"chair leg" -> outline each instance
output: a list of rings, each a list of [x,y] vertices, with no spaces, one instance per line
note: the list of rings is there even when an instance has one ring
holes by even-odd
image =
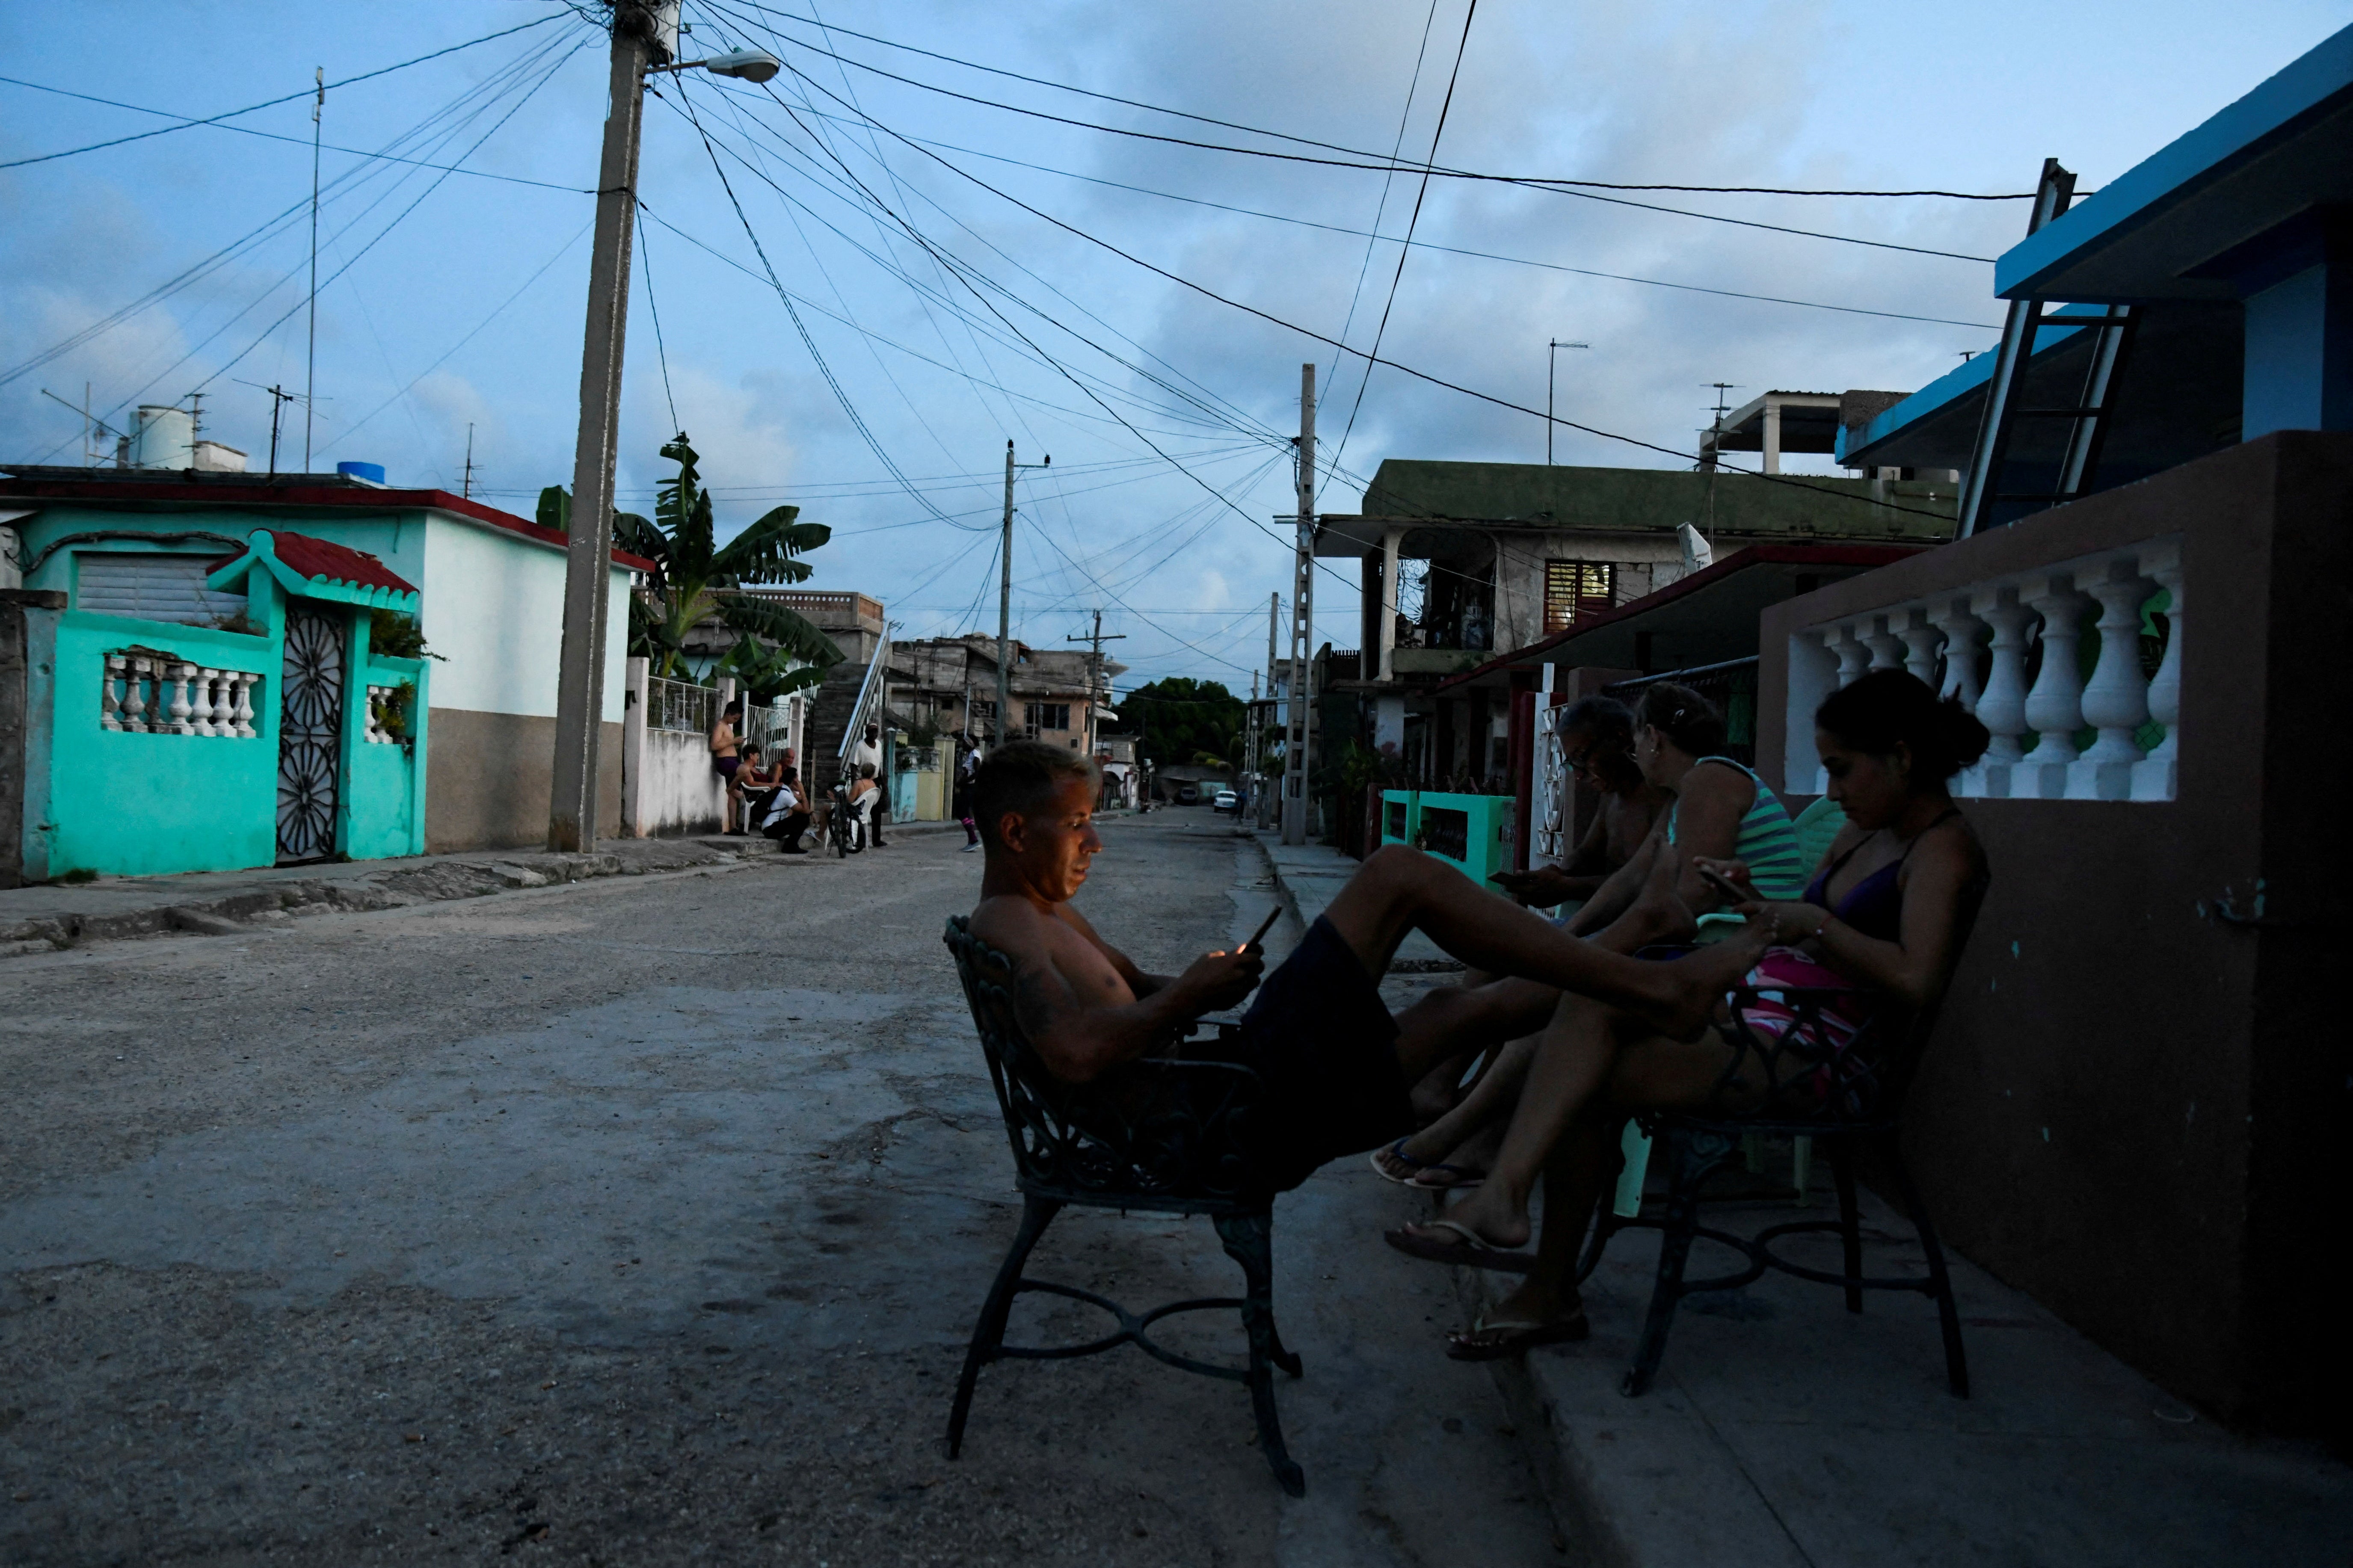
[[[1847,1311],[1859,1314],[1863,1310],[1862,1287],[1852,1282],[1862,1276],[1859,1217],[1853,1166],[1853,1150],[1851,1139],[1840,1137],[1829,1140],[1829,1152],[1840,1207],[1840,1224],[1843,1255],[1843,1271],[1849,1282],[1844,1289]]]
[[[1260,1443],[1277,1481],[1289,1496],[1304,1496],[1304,1474],[1286,1451],[1272,1390],[1271,1366],[1278,1365],[1294,1378],[1303,1371],[1299,1358],[1283,1349],[1275,1330],[1271,1305],[1271,1211],[1219,1216],[1213,1221],[1225,1248],[1244,1271],[1246,1289],[1242,1315],[1250,1344],[1248,1385],[1251,1393]]]
[[[1898,1192],[1913,1221],[1929,1273],[1932,1291],[1938,1311],[1947,1368],[1949,1388],[1956,1396],[1969,1397],[1969,1382],[1956,1300],[1953,1294],[1947,1262],[1927,1210],[1909,1177],[1899,1150],[1891,1139],[1891,1158]]]
[[[948,1456],[957,1458],[979,1370],[994,1358],[1002,1343],[1010,1309],[1018,1291],[1028,1256],[1062,1205],[1060,1200],[1026,1196],[1022,1219],[1016,1237],[998,1271],[975,1328],[955,1395],[948,1429]]]
[[[1800,1208],[1809,1207],[1812,1140],[1811,1135],[1799,1134],[1792,1139],[1793,1184],[1796,1193],[1794,1206]]]
[[[1665,1133],[1672,1162],[1656,1279],[1637,1354],[1621,1384],[1621,1394],[1631,1398],[1646,1394],[1652,1384],[1683,1292],[1683,1279],[1689,1251],[1697,1228],[1699,1191],[1708,1175],[1733,1152],[1734,1141],[1721,1134],[1671,1127]]]

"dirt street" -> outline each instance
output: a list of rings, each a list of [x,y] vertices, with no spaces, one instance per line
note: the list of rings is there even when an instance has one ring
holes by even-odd
[[[1278,1394],[1309,1497],[1284,1500],[1258,1455],[1245,1393],[1124,1351],[1079,1362],[997,1364],[983,1374],[963,1459],[947,1460],[942,1435],[963,1342],[1018,1214],[1002,1130],[939,930],[974,900],[980,863],[951,836],[913,837],[849,862],[757,860],[744,869],[595,882],[379,913],[310,915],[270,931],[116,943],[9,963],[0,1041],[0,1562],[26,1564],[466,1562],[1109,1564],[1555,1563],[1554,1533],[1486,1373],[1443,1359],[1439,1333],[1461,1320],[1445,1272],[1391,1253],[1377,1233],[1419,1206],[1353,1161],[1331,1168],[1276,1208],[1277,1314],[1307,1373]],[[1202,809],[1113,823],[1082,908],[1148,967],[1169,968],[1254,926],[1271,897],[1261,852]],[[1141,1305],[1239,1286],[1206,1221],[1071,1213],[1049,1234],[1029,1270]],[[1100,1315],[1026,1298],[1014,1328],[1029,1343],[1093,1337]],[[1226,1313],[1169,1324],[1172,1347],[1231,1360],[1241,1333]]]

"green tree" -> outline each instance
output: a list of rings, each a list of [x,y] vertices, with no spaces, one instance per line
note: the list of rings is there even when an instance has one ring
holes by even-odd
[[[1245,704],[1221,683],[1178,677],[1161,679],[1136,689],[1117,704],[1123,719],[1138,734],[1138,752],[1155,765],[1222,765],[1239,752],[1246,714]]]
[[[616,511],[614,545],[655,563],[630,603],[630,654],[649,658],[653,676],[675,678],[682,669],[684,638],[691,628],[712,619],[742,635],[723,670],[758,687],[755,700],[813,683],[845,656],[825,633],[787,607],[731,592],[742,586],[801,583],[813,570],[800,556],[829,542],[829,527],[799,521],[797,506],[776,507],[723,545],[714,544],[712,499],[699,482],[699,458],[683,431],[660,448],[661,455],[679,463],[679,472],[659,488],[655,519]],[[550,487],[542,492],[537,519],[543,525],[568,531],[570,498],[560,487]],[[810,668],[787,675],[781,667],[787,658],[802,659]]]

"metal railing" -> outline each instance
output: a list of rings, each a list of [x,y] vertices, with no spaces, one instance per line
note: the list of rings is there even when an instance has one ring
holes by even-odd
[[[649,729],[706,734],[716,725],[718,711],[716,689],[689,682],[659,678],[648,679],[647,721]]]
[[[1605,687],[1602,693],[1633,706],[1648,687],[1671,681],[1690,689],[1714,704],[1724,716],[1726,732],[1725,753],[1746,765],[1755,765],[1759,658],[1750,657],[1630,679]]]

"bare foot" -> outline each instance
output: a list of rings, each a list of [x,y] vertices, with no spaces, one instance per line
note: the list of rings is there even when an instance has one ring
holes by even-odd
[[[1503,1124],[1492,1122],[1444,1154],[1442,1160],[1426,1163],[1407,1184],[1436,1190],[1474,1186],[1483,1180],[1492,1168],[1502,1143]]]
[[[1495,1184],[1480,1187],[1446,1210],[1443,1217],[1451,1224],[1472,1233],[1486,1245],[1504,1249],[1515,1249],[1526,1246],[1533,1229],[1524,1204],[1515,1206]],[[1430,1226],[1434,1237],[1454,1233]]]
[[[1693,1040],[1713,1023],[1726,994],[1739,984],[1775,939],[1770,920],[1759,916],[1746,922],[1740,931],[1720,942],[1698,948],[1681,959],[1656,965],[1662,994],[1639,1010],[1672,1039]]]

